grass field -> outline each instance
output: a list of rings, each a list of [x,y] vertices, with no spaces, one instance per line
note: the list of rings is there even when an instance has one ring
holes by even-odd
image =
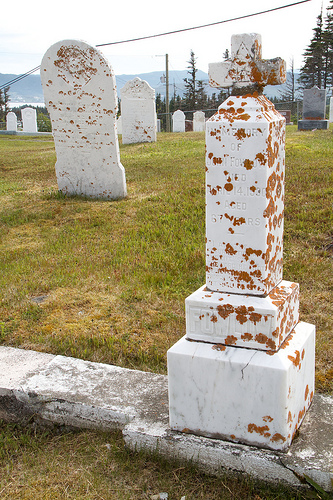
[[[205,264],[204,133],[159,134],[157,143],[121,145],[121,159],[126,171],[128,196],[125,200],[110,202],[62,196],[58,193],[54,167],[56,159],[52,137],[34,137],[0,136],[0,343],[5,345],[59,354],[166,374],[166,350],[185,334],[184,299],[205,282]],[[284,279],[300,283],[301,296],[300,319],[316,325],[316,391],[333,393],[333,303],[332,299],[333,229],[333,131],[298,132],[294,125],[287,128],[284,257]],[[27,487],[32,465],[26,470],[25,456],[41,453],[40,446],[63,453],[72,439],[78,447],[90,435],[26,435],[26,441],[22,444],[22,432],[3,424],[0,436],[12,450],[12,439],[18,444],[8,471],[4,461],[0,468],[0,498],[33,498],[24,493],[20,496],[1,496],[2,476],[16,487],[21,481]],[[288,496],[264,496],[246,483],[235,482],[223,489],[217,480],[204,478],[212,489],[207,497],[202,483],[188,498],[286,498]],[[151,498],[142,487],[143,478],[138,476],[139,491],[119,487],[119,492],[108,497],[107,488],[76,495],[68,490],[68,496],[32,496],[36,498]],[[174,488],[173,499],[183,496],[181,484],[190,484],[198,474],[185,467],[174,473],[180,464],[170,469],[169,491]],[[147,484],[168,465],[149,461]],[[110,457],[101,444],[100,468],[108,467]],[[120,462],[129,462],[129,453],[122,450]],[[95,434],[96,443],[105,442],[105,435]],[[146,457],[135,457],[144,469]],[[114,435],[111,448],[120,444]],[[10,494],[10,485],[4,492]]]

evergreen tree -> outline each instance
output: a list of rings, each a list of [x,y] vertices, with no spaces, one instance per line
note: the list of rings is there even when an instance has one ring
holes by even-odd
[[[333,85],[333,0],[330,0],[330,4],[327,8],[327,12],[325,22],[323,36],[323,40],[325,49],[324,56],[324,87],[326,88]]]
[[[279,91],[280,100],[285,101],[295,101],[299,96],[298,94],[297,81],[294,68],[294,59],[292,58],[290,62],[290,70],[287,74],[287,79],[283,90]]]
[[[0,119],[1,123],[6,121],[6,116],[9,111],[9,107],[8,104],[10,100],[9,93],[9,91],[10,87],[8,86],[1,89],[0,90]]]
[[[187,67],[190,78],[184,78],[185,85],[184,102],[186,109],[191,110],[195,110],[196,108],[197,91],[196,84],[196,75],[197,71],[196,64],[196,59],[193,51],[191,49],[190,55],[190,59],[188,62],[189,66]]]
[[[321,89],[324,78],[323,79],[324,58],[325,50],[323,38],[323,14],[322,11],[317,18],[317,24],[311,41],[310,44],[304,53],[305,62],[300,72],[300,82],[304,87],[309,88],[315,85]]]

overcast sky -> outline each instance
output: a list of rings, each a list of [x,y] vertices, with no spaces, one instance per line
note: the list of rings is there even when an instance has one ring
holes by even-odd
[[[16,0],[12,2],[7,0],[1,3],[0,32],[0,73],[22,74],[39,65],[43,55],[53,43],[66,39],[81,39],[93,45],[157,34],[221,21],[293,3],[298,0],[241,0],[212,2],[187,0],[169,0],[163,3],[150,0],[98,0],[87,2],[73,2],[69,0],[58,0],[52,3],[44,0]],[[310,42],[322,2],[325,14],[329,0],[312,0],[282,10],[215,26],[152,39],[99,48],[109,61],[116,74],[137,74],[165,69],[165,54],[169,53],[169,70],[185,70],[192,49],[197,59],[197,68],[208,72],[208,63],[222,60],[224,51],[230,48],[230,37],[234,33],[256,32],[262,34],[263,58],[284,57],[289,68],[291,58],[294,58],[296,69],[302,65],[302,54]]]

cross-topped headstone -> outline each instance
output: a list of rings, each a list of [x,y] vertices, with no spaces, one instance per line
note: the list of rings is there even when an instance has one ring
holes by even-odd
[[[231,59],[223,62],[209,64],[209,82],[211,87],[233,87],[232,95],[242,95],[256,91],[261,94],[265,85],[278,85],[286,82],[286,65],[284,60],[280,58],[269,59],[269,60],[262,59],[262,52],[261,35],[254,33],[233,35],[231,39]]]
[[[298,321],[299,287],[297,283],[284,281],[282,276],[285,157],[285,120],[264,95],[258,95],[265,85],[282,83],[285,76],[285,63],[280,59],[261,61],[261,43],[259,34],[245,34],[232,36],[232,61],[209,66],[212,85],[227,86],[233,85],[233,92],[206,123],[206,284],[186,299],[186,335],[168,351],[168,366],[170,421],[170,429],[280,450],[287,450],[313,398],[314,378],[315,327]]]

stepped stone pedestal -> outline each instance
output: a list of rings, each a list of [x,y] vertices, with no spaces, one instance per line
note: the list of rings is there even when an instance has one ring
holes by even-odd
[[[206,284],[186,299],[186,335],[168,351],[170,429],[280,450],[288,448],[310,405],[314,392],[315,326],[299,322],[299,285],[282,279],[285,146],[285,120],[275,109],[272,103],[260,94],[265,84],[283,83],[285,76],[285,63],[279,59],[261,61],[261,37],[255,34],[235,35],[232,40],[231,61],[210,66],[211,82],[217,86],[228,86],[234,81],[233,94],[220,106],[218,112],[206,122]]]

